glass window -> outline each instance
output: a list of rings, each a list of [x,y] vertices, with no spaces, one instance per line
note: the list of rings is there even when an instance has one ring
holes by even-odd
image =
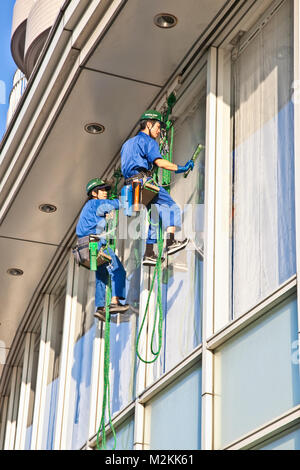
[[[116,450],[132,450],[134,442],[134,420],[132,416],[131,418],[126,420],[122,425],[115,429],[116,433]],[[106,445],[106,450],[112,450],[114,446],[114,438],[112,434],[107,438]]]
[[[257,450],[300,450],[300,428],[296,427],[278,435],[271,439],[266,441],[252,449]]]
[[[110,357],[111,367],[110,371],[111,403],[111,410],[113,415],[118,412],[134,399],[135,389],[136,365],[136,334],[139,306],[140,284],[140,265],[142,257],[141,252],[141,248],[142,244],[140,240],[131,240],[127,239],[119,243],[120,247],[119,254],[121,260],[126,271],[126,301],[130,306],[129,310],[124,314],[113,315],[111,318],[110,339]],[[119,223],[123,223],[121,217]]]
[[[70,433],[69,436],[70,442],[69,446],[73,449],[77,449],[82,447],[88,438],[91,380],[93,346],[96,330],[96,321],[93,315],[94,311],[94,293],[95,273],[82,267],[79,270],[79,275],[77,297],[77,308],[80,309],[81,314],[78,319],[77,326],[77,338],[73,352],[73,364],[71,372],[71,383],[70,394],[68,398],[69,415],[68,416]]]
[[[50,450],[53,449],[54,441],[55,424],[56,418],[58,393],[59,385],[59,375],[61,355],[62,338],[66,290],[66,278],[67,274],[65,270],[64,272],[52,293],[55,297],[53,309],[53,322],[51,338],[50,342],[51,344],[50,360],[48,374],[44,415],[42,449]]]
[[[293,47],[292,2],[287,0],[233,61],[233,117],[233,191],[232,254],[232,304],[233,316],[238,316],[246,311],[276,288],[296,272],[295,250],[294,163],[294,111],[291,96],[293,77]]]
[[[34,405],[36,390],[36,382],[37,376],[38,362],[40,343],[41,326],[39,324],[37,333],[34,347],[34,351],[32,369],[32,373],[30,387],[31,388],[30,393],[29,405],[28,414],[26,434],[25,443],[25,450],[30,449],[32,432],[33,415],[34,409]],[[39,323],[40,323],[41,316],[39,319]]]
[[[215,356],[215,448],[223,447],[248,432],[275,418],[298,404],[300,400],[299,364],[295,357],[295,345],[298,337],[297,304],[296,296],[294,294],[260,319],[255,322],[217,350]]]
[[[150,445],[150,449],[200,449],[201,445],[201,368],[198,364],[186,372],[178,379],[161,392],[146,405],[145,430],[145,441]]]

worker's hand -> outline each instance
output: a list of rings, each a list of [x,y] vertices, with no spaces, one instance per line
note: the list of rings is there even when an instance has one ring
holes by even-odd
[[[184,173],[190,170],[192,171],[194,167],[194,163],[193,160],[189,160],[186,164],[185,166],[180,166],[179,164],[177,170],[175,170],[175,173]]]
[[[109,220],[114,218],[114,211],[113,211],[106,213],[106,220]]]

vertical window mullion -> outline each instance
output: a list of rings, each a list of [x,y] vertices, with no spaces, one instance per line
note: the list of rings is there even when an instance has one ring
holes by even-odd
[[[216,114],[217,108],[217,48],[211,48],[208,55],[207,74],[207,94],[206,117],[206,158],[205,181],[205,239],[204,243],[205,251],[203,275],[204,279],[203,298],[203,332],[202,341],[203,345],[202,360],[202,436],[202,450],[208,450],[212,449],[213,443],[213,353],[206,348],[206,339],[213,334],[214,290],[214,260],[215,256],[214,252],[215,236],[215,188],[216,126],[217,118]]]

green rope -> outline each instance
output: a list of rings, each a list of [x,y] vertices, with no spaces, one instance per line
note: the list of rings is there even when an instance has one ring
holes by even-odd
[[[116,433],[112,421],[110,407],[110,383],[109,379],[110,359],[110,317],[109,308],[111,300],[111,281],[109,277],[109,281],[106,290],[106,304],[105,309],[106,313],[105,330],[105,336],[104,359],[104,381],[103,394],[102,413],[100,421],[100,425],[97,434],[97,450],[106,450],[106,434],[105,423],[106,409],[108,410],[109,422],[110,427],[114,437],[114,444],[113,451],[116,447]],[[102,434],[102,440],[100,446],[100,434]]]
[[[114,444],[113,451],[116,447],[116,433],[112,421],[110,405],[110,382],[109,378],[110,362],[110,315],[109,308],[112,296],[111,278],[109,275],[108,283],[106,289],[105,315],[104,356],[104,371],[103,373],[104,377],[102,411],[100,422],[100,425],[97,432],[97,450],[106,450],[106,431],[105,424],[106,410],[108,411],[109,425],[114,438]],[[114,219],[109,219],[107,223],[107,232],[111,235],[108,243],[108,247],[115,251],[116,247],[116,229],[118,221],[118,211],[116,211]],[[117,189],[121,176],[122,176],[120,170],[116,170],[114,174],[115,180],[115,186],[111,194],[110,198],[114,200],[117,196]],[[100,435],[102,435],[101,445],[100,443]]]
[[[159,223],[158,246],[158,257],[157,262],[155,267],[150,289],[148,296],[145,310],[142,322],[139,331],[136,344],[136,352],[138,357],[142,362],[150,364],[156,361],[160,353],[162,345],[162,337],[163,315],[162,303],[161,280],[161,259],[163,251],[163,242],[162,225],[161,218]],[[154,357],[152,360],[147,360],[142,357],[139,352],[139,345],[140,339],[145,322],[148,314],[151,295],[153,291],[155,280],[157,277],[157,301],[155,311],[154,321],[152,333],[151,338],[151,352]],[[157,351],[154,351],[154,340],[156,328],[157,318],[158,311],[159,311],[158,334],[158,347]]]

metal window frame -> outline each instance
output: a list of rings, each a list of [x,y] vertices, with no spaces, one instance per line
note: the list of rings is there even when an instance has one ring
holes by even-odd
[[[233,320],[207,339],[207,346],[209,350],[213,351],[223,345],[227,341],[257,320],[262,317],[295,292],[297,288],[297,282],[296,275],[294,275],[271,294],[251,309]]]
[[[201,449],[210,451],[213,447],[213,354],[207,347],[207,338],[213,333],[214,323],[214,303],[215,281],[215,232],[216,228],[215,223],[216,195],[216,153],[217,109],[217,49],[213,47],[208,51],[207,72],[207,92],[206,115],[206,151],[205,174],[205,241],[204,239],[205,252],[203,274],[204,281],[203,294],[202,342],[202,420]]]
[[[300,138],[299,134],[300,122],[300,102],[298,103],[294,99],[294,154],[295,176],[295,207],[296,229],[296,264],[297,282],[299,278],[300,264]],[[294,33],[294,89],[300,86],[300,9],[299,0],[293,0]],[[298,282],[297,285],[297,294],[298,316],[298,350],[300,345],[300,287]]]
[[[250,432],[234,441],[221,450],[238,450],[242,449],[245,450],[250,449],[270,439],[280,435],[285,432],[289,429],[294,427],[300,424],[300,404],[282,414],[274,419],[270,421]]]
[[[33,372],[34,353],[36,337],[36,333],[31,332],[27,332],[25,336],[25,344],[21,383],[18,414],[15,443],[15,450],[24,450],[25,448],[26,434],[28,417],[29,413],[29,407],[31,391],[31,387],[33,376],[34,370]]]
[[[71,383],[71,379],[73,358],[73,351],[76,338],[76,327],[78,319],[78,314],[82,312],[78,307],[77,298],[79,275],[79,266],[75,264],[75,260],[71,251],[69,261],[67,283],[64,318],[61,354],[60,376],[57,405],[57,415],[55,428],[54,445],[54,450],[67,450],[67,437],[69,432],[68,427],[68,417],[69,409],[67,405]]]
[[[11,385],[9,397],[8,406],[5,437],[4,444],[4,450],[12,450],[14,449],[16,433],[17,421],[18,404],[21,384],[22,367],[18,366],[12,366]]]
[[[42,450],[43,430],[45,416],[44,412],[46,400],[46,393],[48,376],[50,368],[52,365],[50,360],[51,348],[51,338],[53,326],[54,304],[54,296],[52,295],[46,294],[44,298],[42,317],[41,333],[38,366],[36,393],[34,408],[32,433],[31,444],[31,450]]]
[[[1,410],[1,414],[0,433],[0,449],[3,449],[4,446],[5,432],[7,420],[8,404],[9,398],[8,396],[4,396],[3,398],[2,396]]]

